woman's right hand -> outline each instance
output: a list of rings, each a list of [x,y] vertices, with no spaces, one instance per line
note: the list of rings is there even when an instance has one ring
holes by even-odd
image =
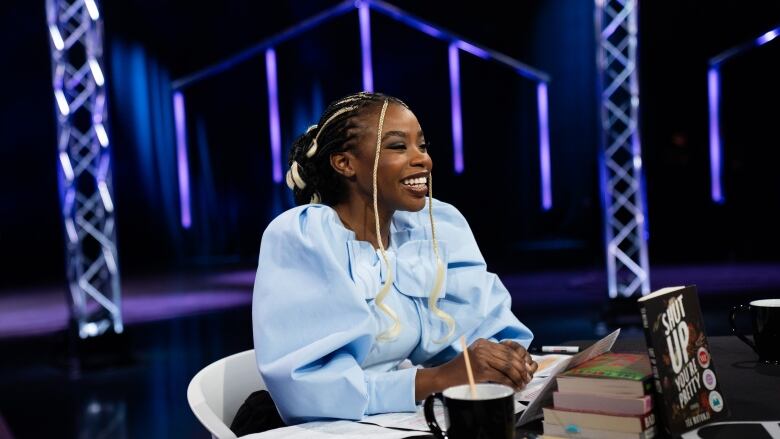
[[[504,384],[518,390],[524,387],[532,378],[537,366],[525,349],[518,343],[509,341],[501,343],[497,343],[484,339],[478,339],[469,346],[468,351],[475,382],[491,382]],[[468,381],[464,355],[461,353],[451,361],[440,366],[442,377],[448,382],[449,386],[467,383]]]
[[[504,384],[516,390],[522,389],[532,378],[538,366],[521,344],[511,341],[506,341],[498,343],[483,339],[478,339],[468,347],[469,357],[475,382],[491,382]],[[416,380],[416,399],[421,400],[430,393],[441,391],[452,386],[468,383],[468,378],[464,354],[460,354],[448,362],[434,368],[420,369]]]

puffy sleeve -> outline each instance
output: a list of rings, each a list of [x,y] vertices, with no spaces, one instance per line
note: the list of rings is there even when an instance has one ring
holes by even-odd
[[[438,303],[439,307],[453,317],[456,323],[456,330],[455,334],[444,349],[433,340],[438,334],[446,334],[446,325],[431,313],[427,313],[432,336],[427,337],[423,333],[423,342],[418,350],[413,353],[412,361],[418,364],[434,365],[446,362],[461,351],[459,337],[464,334],[469,344],[480,337],[496,341],[513,340],[528,348],[533,336],[532,332],[518,320],[511,310],[511,296],[496,274],[489,272],[466,219],[454,206],[434,199],[434,214],[437,239],[445,243],[448,250],[446,263],[447,273],[445,292]]]
[[[263,235],[253,298],[253,335],[258,368],[285,422],[292,424],[323,418],[360,419],[365,414],[415,410],[414,385],[416,368],[379,372],[364,371],[361,366],[372,346],[377,329],[364,293],[358,289],[349,275],[349,259],[346,248],[349,232],[341,227],[335,227],[332,211],[323,206],[309,205],[287,211],[270,224]]]

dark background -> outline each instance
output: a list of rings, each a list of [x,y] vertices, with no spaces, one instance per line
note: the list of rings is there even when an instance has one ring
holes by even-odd
[[[565,0],[507,2],[421,2],[394,0],[392,4],[478,44],[506,54],[550,74],[549,98],[554,208],[546,213],[540,208],[535,85],[510,71],[461,52],[461,86],[463,98],[465,173],[455,176],[452,165],[447,45],[374,13],[372,23],[375,90],[399,96],[412,106],[432,143],[437,182],[435,197],[456,204],[468,219],[493,270],[516,272],[603,266],[604,256],[597,170],[598,135],[593,2]],[[265,67],[262,55],[185,90],[194,220],[190,230],[181,229],[169,82],[215,63],[337,3],[332,1],[253,2],[161,0],[104,1],[106,74],[110,101],[109,132],[112,141],[119,252],[123,275],[166,271],[255,265],[262,230],[275,215],[292,205],[288,189],[271,181]],[[778,261],[780,178],[775,170],[780,155],[778,62],[780,39],[732,59],[722,68],[722,120],[725,204],[716,206],[710,199],[708,147],[707,60],[727,48],[753,39],[780,23],[780,2],[687,1],[642,1],[640,13],[640,64],[641,134],[646,175],[651,265]],[[0,126],[3,169],[0,173],[0,288],[64,279],[63,235],[56,176],[56,133],[44,1],[10,1],[0,4],[0,38],[3,42]],[[283,144],[285,149],[331,100],[361,89],[358,19],[354,12],[277,47]]]

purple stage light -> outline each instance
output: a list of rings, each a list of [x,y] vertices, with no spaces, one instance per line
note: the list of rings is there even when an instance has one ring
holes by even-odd
[[[776,28],[769,31],[764,34],[756,39],[756,42],[759,46],[771,41],[777,37],[780,32],[780,28]]]
[[[358,9],[361,39],[363,86],[366,91],[374,91],[373,79],[371,43],[370,12],[377,12],[432,37],[449,43],[453,141],[455,171],[459,174],[464,171],[462,121],[458,48],[481,59],[496,61],[512,69],[518,74],[539,83],[544,81],[545,101],[545,110],[547,106],[546,93],[546,84],[550,79],[548,74],[503,54],[467,41],[455,34],[419,19],[408,13],[390,4],[380,0],[356,0],[343,2],[317,15],[225,60],[185,77],[173,81],[173,88],[179,90],[191,84],[224,71],[251,58],[260,52],[265,50],[268,84],[269,110],[273,171],[274,182],[281,183],[283,179],[280,153],[281,147],[278,104],[276,63],[274,47],[279,44],[346,13],[350,10]],[[545,130],[540,136],[545,144],[549,162],[549,133],[547,129],[547,117],[546,113],[540,121]],[[544,172],[548,180],[544,187],[549,188],[549,165],[548,170]],[[549,195],[544,203],[551,206],[551,199]]]
[[[459,55],[458,51],[459,49],[457,43],[451,43],[449,47],[449,62],[450,78],[451,100],[452,124],[454,167],[456,174],[460,174],[464,171],[463,148],[462,123],[460,88]]]
[[[191,225],[190,196],[189,169],[187,153],[186,134],[186,123],[183,93],[176,91],[173,96],[177,151],[177,165],[179,185],[181,220],[182,227],[189,229]]]
[[[278,184],[282,182],[281,145],[280,122],[278,98],[277,69],[275,49],[269,48],[265,51],[268,92],[269,118],[271,145],[272,169],[273,181]]]
[[[548,112],[548,105],[547,84],[544,82],[539,82],[537,86],[538,113],[539,125],[539,151],[541,175],[542,203],[543,210],[550,210],[552,206],[551,171],[550,162]]]
[[[719,107],[720,79],[718,65],[709,67],[708,76],[709,117],[710,153],[711,187],[711,197],[714,202],[721,203],[725,201],[722,190],[721,171],[722,171],[721,158],[722,151],[720,130],[719,123]]]
[[[722,184],[722,162],[723,144],[720,131],[720,121],[719,116],[721,80],[719,70],[721,65],[728,60],[753,48],[761,46],[777,38],[780,33],[780,27],[770,30],[758,37],[727,49],[709,60],[708,81],[709,119],[711,190],[711,197],[714,202],[721,204],[725,202]]]
[[[438,28],[390,4],[380,0],[364,0],[369,4],[371,9],[426,34],[438,39],[458,44],[461,49],[483,59],[489,59],[497,61],[514,69],[518,74],[534,81],[549,81],[549,75],[543,72],[501,53],[490,50],[468,42],[459,36],[444,29]]]
[[[424,23],[420,23],[418,30],[419,30],[424,33],[435,38],[440,39],[442,36],[442,32],[434,27],[430,25]]]
[[[368,4],[364,2],[359,2],[357,8],[358,6],[360,28],[362,59],[363,87],[364,91],[370,92],[374,92],[373,81],[372,61],[371,42],[370,19],[370,9]]]
[[[473,55],[486,60],[490,60],[490,56],[487,51],[467,42],[461,40],[457,42],[457,47]]]

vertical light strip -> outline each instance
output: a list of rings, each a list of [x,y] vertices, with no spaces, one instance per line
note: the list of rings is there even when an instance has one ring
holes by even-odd
[[[189,229],[191,225],[190,196],[190,189],[186,137],[186,124],[184,104],[184,99],[181,92],[177,91],[173,95],[175,125],[177,148],[177,165],[179,185],[181,216],[181,224],[185,229]]]
[[[269,118],[271,145],[272,169],[273,181],[278,184],[282,182],[281,145],[280,122],[278,98],[277,69],[276,56],[274,48],[269,48],[265,51],[268,92]]]
[[[548,103],[547,84],[544,82],[539,82],[537,86],[538,113],[539,127],[539,152],[541,175],[541,190],[542,206],[544,210],[550,210],[552,207],[552,198],[551,179],[549,133],[548,116]]]
[[[722,177],[721,173],[722,169],[721,161],[722,149],[719,118],[720,80],[718,66],[710,66],[708,73],[709,120],[710,150],[711,190],[711,197],[714,202],[721,203],[725,202],[722,189]]]
[[[452,42],[449,47],[449,66],[450,78],[451,100],[452,124],[453,149],[454,161],[454,169],[457,174],[461,174],[464,170],[463,149],[462,121],[461,104],[458,42]]]
[[[362,59],[363,89],[368,92],[374,92],[373,79],[371,41],[370,18],[370,9],[367,2],[360,2],[358,6],[360,30],[361,41]]]

